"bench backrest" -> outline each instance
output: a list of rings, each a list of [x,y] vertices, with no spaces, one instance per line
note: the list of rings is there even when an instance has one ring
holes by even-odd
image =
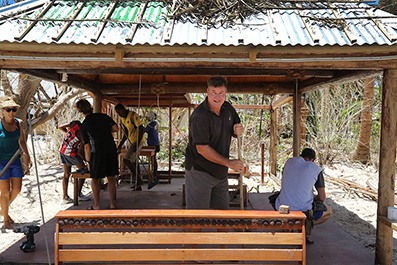
[[[300,212],[293,212],[286,214],[270,211],[200,210],[111,210],[91,211],[69,210],[60,212],[56,215],[57,221],[55,256],[55,263],[70,262],[109,262],[148,261],[159,262],[204,260],[211,261],[276,261],[289,262],[293,261],[305,264],[306,255],[305,248],[304,215]],[[202,229],[202,232],[189,232],[188,229]],[[198,245],[198,248],[190,248],[187,244]],[[227,244],[227,248],[219,247]]]

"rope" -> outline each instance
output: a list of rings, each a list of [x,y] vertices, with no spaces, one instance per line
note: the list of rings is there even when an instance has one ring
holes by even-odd
[[[139,137],[139,121],[138,124],[137,129],[136,154],[136,168],[135,177],[136,175],[135,182],[135,187],[137,187],[138,177],[138,169],[140,172],[139,163],[139,144],[140,146]],[[141,79],[141,74],[139,77],[139,87],[138,104],[138,108],[137,112],[138,116],[138,122],[140,118],[140,109],[141,91],[142,86]],[[132,184],[132,180],[131,178],[131,182]],[[131,177],[132,179],[132,174]]]
[[[30,113],[30,109],[28,109],[29,126],[32,144],[32,149],[35,166],[36,177],[38,188],[39,198],[40,202],[41,214],[43,224],[44,232],[44,236],[46,248],[47,256],[48,260],[48,264],[51,265],[50,255],[49,252],[49,248],[48,244],[46,228],[44,214],[42,198],[41,194],[39,178],[38,173],[37,161],[36,158],[34,145],[32,128],[31,121]]]

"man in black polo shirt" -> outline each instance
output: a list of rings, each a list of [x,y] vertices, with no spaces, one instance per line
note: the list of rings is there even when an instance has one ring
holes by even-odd
[[[231,104],[225,101],[227,90],[227,82],[225,78],[221,77],[210,77],[207,82],[207,98],[193,112],[190,119],[190,129],[189,142],[186,150],[185,175],[186,199],[187,209],[229,209],[228,174],[228,167],[238,172],[242,172],[244,168],[244,163],[237,159],[229,159],[229,153],[231,137],[243,134],[243,127],[240,123],[240,118]]]

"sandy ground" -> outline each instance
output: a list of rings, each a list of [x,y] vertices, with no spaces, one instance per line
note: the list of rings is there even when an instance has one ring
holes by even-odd
[[[366,247],[369,251],[374,252],[374,248],[376,231],[376,217],[377,203],[371,199],[359,194],[345,189],[340,186],[326,182],[327,199],[326,203],[332,207],[333,211],[333,215],[330,219],[355,238],[361,244]],[[47,160],[45,164],[38,165],[38,174],[40,183],[41,197],[44,213],[44,218],[46,222],[52,218],[60,210],[70,207],[61,203],[62,193],[62,186],[63,168],[61,164],[54,159]],[[33,167],[30,175],[26,175],[23,180],[23,187],[20,194],[13,203],[10,208],[10,216],[15,219],[16,223],[14,228],[35,224],[42,225],[42,218],[38,188],[35,168]],[[368,187],[366,183],[368,180],[377,187],[378,171],[373,167],[368,167],[357,164],[345,164],[339,163],[324,167],[325,174],[335,178],[353,181],[358,184],[364,187]],[[265,183],[260,184],[261,179],[259,175],[244,179],[251,192],[270,192],[280,189],[274,182],[266,178]],[[15,233],[11,230],[1,230],[0,235],[0,253],[25,235],[20,233]],[[395,264],[397,265],[397,233],[394,231],[394,244],[393,248]],[[90,193],[90,188],[87,182],[82,192],[86,194]],[[259,172],[261,166],[252,166],[250,172]],[[69,185],[69,196],[72,197],[73,187],[72,182]],[[2,215],[0,218],[0,226],[4,225]],[[39,153],[36,157],[44,156],[45,153],[41,154]]]

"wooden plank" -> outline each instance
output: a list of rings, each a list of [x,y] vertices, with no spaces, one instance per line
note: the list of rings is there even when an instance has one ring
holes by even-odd
[[[217,249],[134,249],[63,249],[59,251],[59,260],[69,262],[78,261],[82,262],[89,261],[149,261],[147,260],[156,261],[191,260],[248,260],[255,261],[255,260],[278,261],[301,261],[303,258],[303,253],[302,249]]]
[[[208,218],[264,218],[262,219],[271,218],[305,219],[305,215],[299,211],[292,211],[288,214],[280,214],[276,211],[272,211],[236,210],[199,210],[179,209],[171,210],[173,209],[132,210],[128,209],[124,210],[119,209],[117,210],[63,210],[58,212],[55,217],[58,218],[79,218],[83,217],[88,218],[121,218],[119,217],[128,218],[150,218],[161,217],[176,218],[180,217],[191,218],[201,218],[204,216]]]
[[[19,40],[21,40],[33,27],[37,22],[38,21],[34,19],[38,19],[41,17],[49,10],[53,3],[53,1],[50,1],[38,10],[35,16],[33,21],[28,22],[26,26],[19,31],[19,35],[14,37],[14,39]]]
[[[378,206],[377,211],[378,216],[387,216],[388,207],[394,205],[394,197],[396,157],[397,129],[397,85],[395,81],[397,78],[397,70],[385,70],[383,77],[382,92],[382,101],[381,132],[379,166]],[[377,223],[375,264],[392,264],[393,260],[393,229],[378,220]]]
[[[336,86],[341,84],[345,84],[351,82],[362,79],[365,79],[375,77],[382,75],[382,71],[378,70],[361,70],[363,71],[358,71],[351,73],[335,77],[332,79],[322,82],[315,84],[305,85],[303,81],[303,84],[299,88],[301,93],[307,93],[316,90],[323,89],[327,89],[332,86]]]
[[[109,19],[109,18],[113,12],[118,2],[119,1],[115,1],[111,3],[105,12],[103,17],[96,27],[97,27],[96,31],[95,31],[94,35],[91,39],[91,41],[95,42],[99,39],[100,35],[102,32],[106,23],[107,23],[106,21],[102,21],[102,20],[106,20]]]
[[[258,245],[302,245],[304,237],[302,233],[264,232],[252,232],[248,233],[238,232],[239,233],[232,232],[228,233],[218,232],[159,232],[89,232],[85,233],[77,232],[64,232],[59,234],[59,245],[114,245],[137,244],[204,244],[231,244]]]
[[[397,220],[391,220],[384,216],[380,216],[379,214],[378,219],[378,220],[385,224],[386,225],[390,227],[394,230],[397,231]]]
[[[289,94],[286,94],[282,96],[277,98],[271,105],[272,108],[277,108],[283,106],[285,104],[290,102],[291,100],[292,102],[293,96]]]
[[[298,11],[300,16],[299,16],[302,20],[304,24],[307,31],[308,31],[309,35],[314,43],[319,43],[319,41],[322,37],[319,30],[319,27],[311,24],[311,20],[308,17],[314,16],[310,13],[312,12],[308,10],[299,9],[301,10]],[[295,4],[299,7],[302,7],[302,5],[298,3]]]
[[[280,32],[277,28],[277,23],[275,19],[275,16],[273,16],[272,11],[273,10],[266,10],[272,34],[273,34],[273,37],[276,43],[279,44],[281,43],[282,39]]]
[[[86,2],[79,2],[68,17],[64,18],[67,20],[71,20],[62,22],[60,27],[57,31],[56,34],[57,35],[52,37],[53,40],[58,41],[64,33],[66,30],[77,16],[81,10],[85,3]]]
[[[358,36],[356,32],[353,28],[352,26],[352,22],[348,20],[345,20],[346,17],[342,17],[341,13],[339,9],[336,9],[336,5],[335,4],[331,2],[329,6],[333,7],[332,11],[335,17],[344,21],[345,21],[346,25],[344,27],[343,25],[343,30],[350,41],[352,43],[356,43],[357,41]]]
[[[142,18],[143,15],[147,5],[147,2],[141,2],[136,17],[135,17],[133,22],[141,22]],[[134,23],[131,27],[126,36],[125,40],[129,42],[132,41],[133,38],[136,32],[137,26],[138,28],[138,23]]]
[[[201,40],[203,43],[207,43],[208,39],[208,25],[200,25],[199,30],[199,36],[201,36]]]
[[[165,28],[163,35],[164,33],[164,41],[168,43],[170,42],[173,30],[174,24],[174,19],[171,19],[169,17],[166,25]]]
[[[366,10],[366,13],[370,16],[372,20],[376,25],[389,40],[389,41],[394,42],[396,39],[397,41],[397,34],[394,30],[394,29],[387,25],[383,23],[381,19],[378,19],[380,18],[376,16],[375,12],[372,11],[374,10]]]

